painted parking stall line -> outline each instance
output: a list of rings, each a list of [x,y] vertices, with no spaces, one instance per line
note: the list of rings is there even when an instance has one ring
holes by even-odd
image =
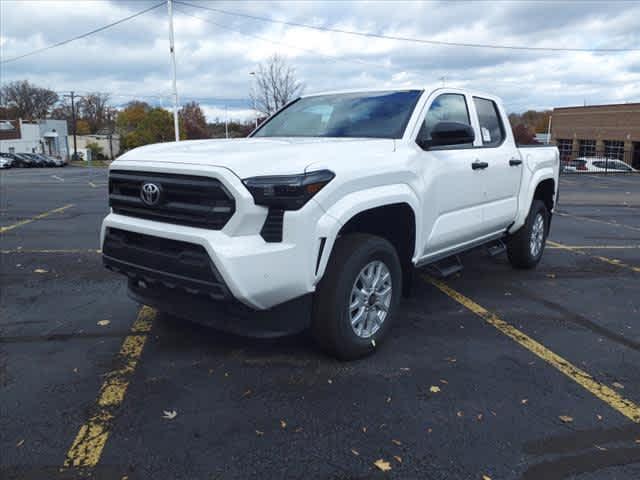
[[[108,373],[102,386],[92,413],[87,422],[81,426],[66,456],[64,467],[92,468],[97,466],[109,436],[112,423],[116,413],[123,401],[131,378],[135,371],[157,312],[148,306],[142,306],[130,330],[130,334],[125,338],[116,359],[117,368]]]
[[[70,208],[74,207],[74,204],[68,204],[61,207],[42,213],[30,218],[21,221],[11,225],[0,227],[0,233],[3,233],[25,225],[44,218],[57,213],[61,213]]]
[[[548,240],[545,242],[550,246],[554,248],[571,252],[576,254],[585,256],[596,259],[602,262],[635,272],[640,274],[640,267],[639,267],[625,263],[618,259],[614,259],[599,255],[594,255],[585,251],[578,247],[574,247],[559,243],[559,242]]]
[[[458,292],[441,281],[427,275],[422,275],[423,279],[437,288],[446,295],[481,318],[501,332],[552,366],[617,411],[635,423],[640,423],[640,406],[620,395],[610,387],[596,381],[590,374],[579,368],[516,328],[464,295]]]

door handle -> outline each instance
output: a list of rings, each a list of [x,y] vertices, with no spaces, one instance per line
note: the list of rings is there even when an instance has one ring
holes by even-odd
[[[476,161],[471,164],[472,169],[475,170],[480,169],[484,169],[488,167],[490,165],[486,162],[482,162]]]
[[[520,159],[516,159],[514,158],[509,160],[509,165],[512,166],[518,166],[522,164],[522,160]]]

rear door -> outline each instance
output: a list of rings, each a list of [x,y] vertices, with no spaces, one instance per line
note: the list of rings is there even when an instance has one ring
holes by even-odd
[[[481,145],[474,149],[475,161],[487,163],[488,166],[485,171],[485,190],[483,194],[483,216],[484,220],[483,233],[488,234],[507,228],[515,219],[518,209],[518,196],[524,164],[523,160],[510,132],[504,122],[496,100],[474,96],[472,101],[475,118],[478,123],[477,130],[480,134]]]

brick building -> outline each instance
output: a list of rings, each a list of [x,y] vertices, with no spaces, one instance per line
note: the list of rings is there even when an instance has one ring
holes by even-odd
[[[624,161],[635,168],[640,170],[640,103],[554,108],[552,116],[552,142],[556,144],[560,152],[561,159],[565,161],[579,157],[599,157],[616,158]]]

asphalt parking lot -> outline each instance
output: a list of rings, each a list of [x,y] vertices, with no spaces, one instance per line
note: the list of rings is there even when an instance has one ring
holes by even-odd
[[[358,479],[381,478],[451,479],[639,479],[640,467],[640,176],[568,176],[561,179],[561,203],[542,262],[535,271],[513,271],[503,256],[491,258],[479,250],[465,257],[465,271],[442,282],[421,274],[414,296],[406,301],[390,338],[373,357],[345,364],[323,356],[305,334],[274,340],[257,340],[231,336],[143,309],[127,298],[124,279],[103,269],[98,249],[99,225],[106,212],[106,169],[68,167],[64,169],[12,170],[0,173],[0,478],[26,479],[100,478],[109,479]]]

